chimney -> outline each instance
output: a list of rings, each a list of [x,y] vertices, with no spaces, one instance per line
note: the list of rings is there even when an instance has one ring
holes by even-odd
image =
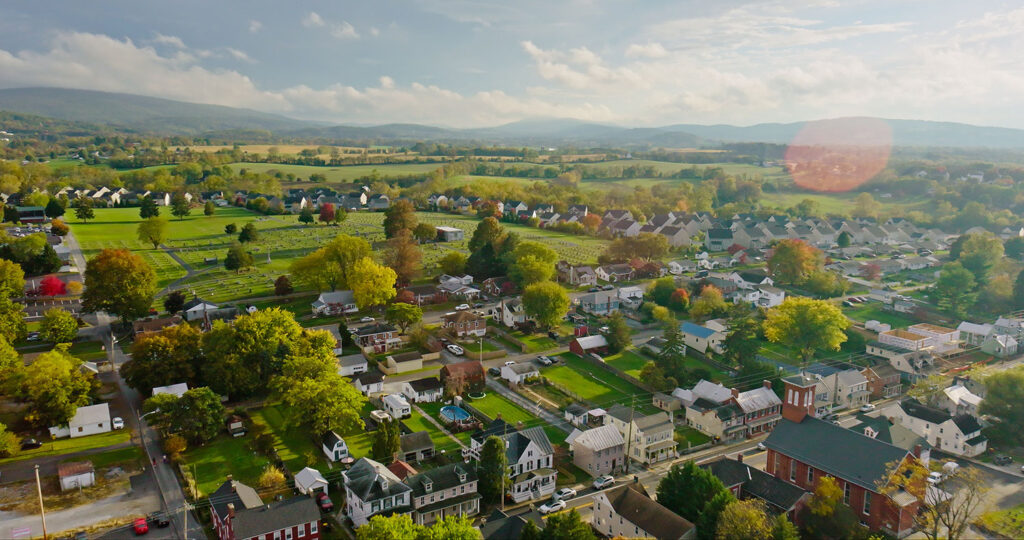
[[[740,393],[738,389],[734,388],[730,388],[730,390],[731,394],[734,399],[738,399]]]
[[[772,382],[768,380],[763,380],[763,387],[768,389],[771,390],[772,388]]]
[[[922,450],[922,446],[920,444],[916,444],[913,449],[912,452],[915,457],[920,459]]]
[[[739,463],[743,463],[744,457],[742,452],[738,452],[736,458],[736,459]]]
[[[234,518],[235,514],[235,508],[233,503],[228,503],[227,506],[228,519]]]
[[[815,412],[814,398],[815,388],[815,380],[804,374],[783,378],[785,386],[782,415],[786,419],[800,424],[807,415],[814,417]]]

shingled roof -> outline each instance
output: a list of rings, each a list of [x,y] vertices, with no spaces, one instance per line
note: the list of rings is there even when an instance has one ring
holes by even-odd
[[[711,471],[728,488],[740,484],[742,493],[760,499],[780,511],[787,512],[794,507],[807,492],[800,488],[790,484],[754,467],[739,461],[723,457],[717,460],[701,466]]]
[[[639,527],[659,540],[666,539],[676,540],[682,536],[695,525],[648,497],[637,484],[630,483],[605,491],[604,493],[617,514]]]

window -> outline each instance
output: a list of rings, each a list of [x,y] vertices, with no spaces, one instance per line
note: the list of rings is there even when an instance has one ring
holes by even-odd
[[[863,514],[870,514],[871,510],[871,492],[865,491],[864,497]]]
[[[795,483],[796,479],[796,461],[791,459],[790,464],[790,481]]]
[[[781,472],[781,455],[776,453],[775,458],[775,472],[777,473]]]
[[[285,530],[285,540],[292,540],[292,529],[290,528]]]
[[[812,467],[808,466],[807,473],[807,482],[808,484],[812,484],[814,480],[814,471]]]
[[[849,482],[845,482],[844,485],[844,504],[845,504],[849,505],[850,497],[851,490]]]

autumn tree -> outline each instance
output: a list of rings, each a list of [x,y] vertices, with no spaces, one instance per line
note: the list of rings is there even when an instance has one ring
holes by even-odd
[[[856,532],[859,526],[857,518],[850,507],[842,503],[843,492],[835,478],[824,474],[818,479],[812,496],[800,514],[801,518],[796,521],[802,523],[805,537],[816,538],[848,538]]]
[[[556,326],[569,309],[569,298],[564,288],[551,281],[544,281],[530,285],[524,289],[522,296],[523,307],[527,315],[537,321],[537,323],[546,328]]]
[[[359,414],[366,402],[366,397],[336,371],[333,351],[334,337],[324,331],[306,332],[304,341],[299,343],[283,363],[280,375],[273,379],[271,384],[276,394],[287,407],[286,419],[290,425],[308,427],[314,434],[321,435],[331,430],[346,433],[363,428]]]
[[[39,291],[41,295],[50,297],[66,295],[66,286],[63,280],[54,275],[44,277],[40,282]]]
[[[796,349],[805,365],[811,360],[818,349],[837,350],[847,338],[845,331],[850,325],[849,321],[838,307],[826,301],[800,297],[787,297],[783,303],[768,311],[763,326],[764,335],[770,341],[777,343],[784,343]]]
[[[18,298],[24,295],[25,282],[24,277],[24,272],[20,264],[4,259],[0,259],[0,293],[10,298]]]
[[[795,284],[802,283],[813,272],[822,268],[824,261],[823,253],[819,250],[799,239],[784,239],[775,244],[772,255],[767,262],[768,270],[777,282],[787,284]]]
[[[50,228],[50,233],[57,236],[62,237],[66,236],[70,231],[69,226],[61,219],[55,219],[51,221]]]
[[[352,289],[351,280],[353,269],[357,261],[370,256],[372,252],[370,244],[364,239],[341,234],[319,249],[293,262],[290,268],[290,274],[298,281],[318,291],[327,290]]]
[[[142,258],[128,250],[105,249],[87,262],[85,273],[85,290],[82,296],[82,309],[86,312],[102,311],[119,316],[124,324],[135,318],[145,316],[151,306],[156,290],[156,280],[154,271]]]
[[[422,252],[408,229],[401,229],[388,240],[384,253],[384,264],[396,272],[398,284],[402,286],[407,285],[420,274],[421,266]]]
[[[416,227],[417,221],[415,213],[415,209],[410,201],[406,199],[399,199],[386,209],[383,224],[386,238],[393,238],[403,229],[411,231]]]
[[[492,244],[503,236],[505,233],[504,229],[495,218],[490,217],[484,219],[480,222],[475,230],[473,235],[468,244],[468,247],[471,252],[475,252],[482,248],[485,244]]]
[[[689,314],[695,319],[702,320],[714,317],[725,313],[728,309],[728,305],[725,301],[720,289],[711,285],[705,285],[701,291],[700,295],[691,303]]]
[[[51,351],[42,353],[30,364],[24,368],[16,378],[17,397],[28,404],[28,411],[23,418],[31,424],[38,426],[65,425],[74,415],[78,407],[91,403],[91,394],[98,389],[99,384],[91,374],[87,374],[80,369],[80,361],[68,353],[69,344],[61,344]]]
[[[941,490],[932,489],[929,480],[931,469],[915,459],[889,463],[882,480],[875,481],[879,492],[886,496],[891,496],[904,491],[916,497],[921,503],[913,517],[915,528],[930,540],[945,538],[956,540],[963,538],[968,526],[982,512],[990,482],[979,468],[964,466],[947,472],[943,468],[944,463],[933,460],[931,466],[936,470],[944,471],[945,478]]]
[[[24,315],[24,306],[11,300],[6,294],[0,293],[0,335],[10,343],[14,343],[24,339],[28,335],[27,326]]]
[[[9,430],[6,425],[0,423],[0,458],[8,458],[14,456],[19,450],[19,439],[16,433]]]
[[[602,217],[596,214],[589,213],[585,216],[580,221],[588,232],[592,234],[595,233],[600,226],[602,222]]]
[[[77,336],[78,328],[78,324],[75,318],[71,313],[59,308],[51,308],[45,312],[41,323],[40,332],[40,337],[45,340],[54,343],[69,343]]]
[[[291,294],[294,290],[294,289],[287,275],[280,275],[275,281],[274,285],[275,295],[280,296],[285,296]]]
[[[184,382],[194,387],[199,381],[199,371],[205,360],[202,345],[202,334],[197,327],[186,324],[179,324],[154,333],[149,333],[138,336],[131,345],[131,357],[120,367],[120,372],[126,383],[143,395],[149,395],[154,387],[164,386]]]
[[[350,283],[357,306],[362,309],[384,304],[393,298],[397,293],[395,287],[397,275],[393,269],[377,264],[369,256],[356,261],[352,267]]]
[[[285,487],[286,483],[286,478],[284,474],[280,469],[273,465],[267,465],[259,477],[257,484],[262,490],[273,490]]]
[[[767,513],[764,503],[758,499],[736,500],[729,504],[719,516],[714,538],[718,540],[761,540],[772,537],[772,522]]]

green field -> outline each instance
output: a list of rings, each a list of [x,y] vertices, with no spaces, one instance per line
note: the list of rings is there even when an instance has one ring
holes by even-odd
[[[260,474],[270,462],[266,457],[251,450],[252,435],[236,438],[223,433],[212,441],[203,446],[188,449],[183,455],[184,465],[193,470],[198,490],[204,495],[209,495],[221,485],[229,473],[236,480],[251,486],[256,486]]]
[[[870,320],[875,320],[881,323],[888,324],[895,328],[903,328],[916,322],[898,313],[882,309],[882,304],[878,302],[869,301],[861,304],[857,304],[854,308],[843,307],[843,312],[850,318],[856,321],[863,322]]]
[[[635,378],[639,378],[641,370],[645,364],[652,360],[640,354],[633,349],[628,349],[619,353],[604,357],[606,363],[613,366],[631,376]]]
[[[350,183],[356,179],[371,175],[376,170],[381,177],[417,175],[425,175],[443,166],[443,163],[417,163],[372,165],[330,166],[325,167],[300,165],[257,163],[232,163],[228,165],[236,172],[245,169],[252,172],[267,173],[274,171],[279,171],[285,174],[291,173],[301,180],[308,180],[310,174],[320,173],[326,176],[328,183]]]
[[[638,403],[645,403],[650,400],[646,398],[647,392],[617,377],[610,372],[590,365],[574,353],[564,353],[558,356],[565,363],[557,366],[542,369],[541,375],[574,393],[583,399],[606,409],[615,403],[629,405],[632,396],[639,396]]]
[[[279,405],[268,405],[258,410],[251,411],[251,417],[254,423],[259,423],[265,425],[274,438],[274,446],[279,456],[293,474],[308,465],[306,455],[311,454],[318,464],[325,463],[325,458],[320,448],[311,437],[309,430],[302,426],[287,426]]]
[[[83,437],[58,439],[50,442],[44,442],[40,448],[21,451],[11,457],[0,459],[0,464],[15,462],[27,459],[66,454],[84,451],[129,442],[131,438],[131,432],[127,428]]]

